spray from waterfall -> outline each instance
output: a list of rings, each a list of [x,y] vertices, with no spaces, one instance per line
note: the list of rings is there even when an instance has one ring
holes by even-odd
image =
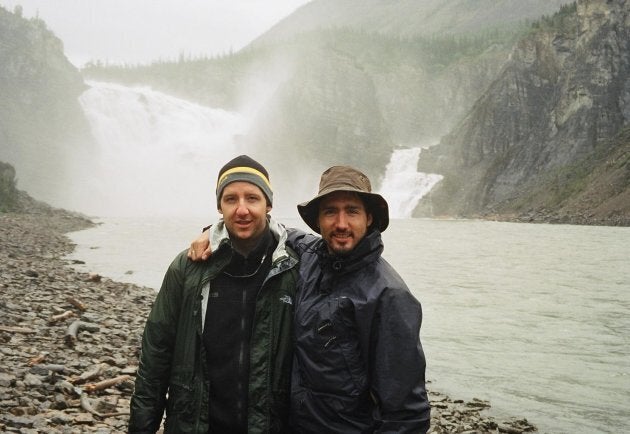
[[[200,215],[213,211],[215,176],[226,161],[239,153],[238,136],[244,134],[247,128],[247,120],[237,113],[202,106],[155,91],[147,87],[127,87],[109,83],[87,82],[92,87],[81,95],[80,100],[100,149],[92,160],[92,176],[86,180],[85,209],[93,215],[178,215],[194,213]]]
[[[421,146],[416,148],[402,149],[395,150],[392,154],[390,161],[387,166],[385,176],[379,193],[388,201],[391,218],[410,218],[420,199],[428,193],[443,177],[437,174],[428,174],[417,171],[417,166],[422,150]]]
[[[147,87],[128,87],[112,83],[88,82],[91,87],[79,98],[98,145],[98,150],[90,157],[89,174],[82,179],[81,205],[78,210],[94,216],[216,216],[216,202],[214,196],[216,175],[225,162],[237,155],[247,153],[265,163],[265,154],[254,149],[244,149],[238,138],[248,132],[250,117],[234,112],[206,107],[170,96]],[[416,168],[421,148],[395,150],[387,167],[381,193],[389,201],[391,218],[409,218],[420,199],[441,179],[440,175],[419,173]],[[294,205],[312,196],[320,173],[302,163],[301,170],[297,173],[287,171],[287,167],[267,167],[278,200],[274,200],[274,214],[277,218],[297,216]]]

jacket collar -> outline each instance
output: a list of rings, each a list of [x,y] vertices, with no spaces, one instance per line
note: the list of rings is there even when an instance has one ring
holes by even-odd
[[[366,235],[348,255],[337,255],[329,253],[325,242],[322,240],[318,250],[318,255],[321,267],[324,272],[332,272],[336,274],[342,274],[356,270],[366,265],[375,261],[382,253],[384,249],[381,236],[381,232],[375,229],[370,231]]]
[[[278,240],[278,244],[272,255],[272,263],[276,263],[277,260],[289,256],[285,246],[287,239],[287,232],[284,226],[279,223],[269,216],[267,217],[269,229],[273,236]],[[231,246],[231,242],[229,236],[224,220],[221,218],[217,224],[211,226],[209,234],[210,246],[213,251],[217,251],[225,245]]]

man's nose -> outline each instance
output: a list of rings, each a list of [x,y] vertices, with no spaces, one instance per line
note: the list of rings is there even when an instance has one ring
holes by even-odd
[[[348,225],[348,221],[346,213],[342,211],[337,216],[337,221],[336,223],[338,228],[346,228]]]
[[[242,215],[246,214],[250,211],[249,210],[245,201],[246,200],[240,200],[238,203],[237,210],[237,214]]]

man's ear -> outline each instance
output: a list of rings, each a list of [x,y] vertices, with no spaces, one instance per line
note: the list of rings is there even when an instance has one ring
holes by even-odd
[[[218,208],[219,215],[220,213],[222,216],[223,213],[221,208]]]
[[[367,216],[367,226],[368,228],[372,225],[373,221],[373,217],[371,213],[370,212]]]
[[[268,213],[272,210],[272,206],[268,205],[266,207],[266,213]]]

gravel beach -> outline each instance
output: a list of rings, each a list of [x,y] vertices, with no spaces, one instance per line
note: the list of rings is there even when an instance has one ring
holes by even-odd
[[[141,333],[155,294],[151,288],[116,282],[93,273],[82,273],[74,270],[70,261],[64,258],[74,247],[64,233],[90,227],[93,223],[80,215],[52,208],[40,203],[29,203],[28,213],[0,213],[0,433],[126,433],[130,397],[132,393]],[[430,391],[432,410],[431,433],[520,433],[537,431],[526,419],[511,418],[499,420],[487,414],[491,403],[477,399],[467,402],[452,399],[435,391]]]

